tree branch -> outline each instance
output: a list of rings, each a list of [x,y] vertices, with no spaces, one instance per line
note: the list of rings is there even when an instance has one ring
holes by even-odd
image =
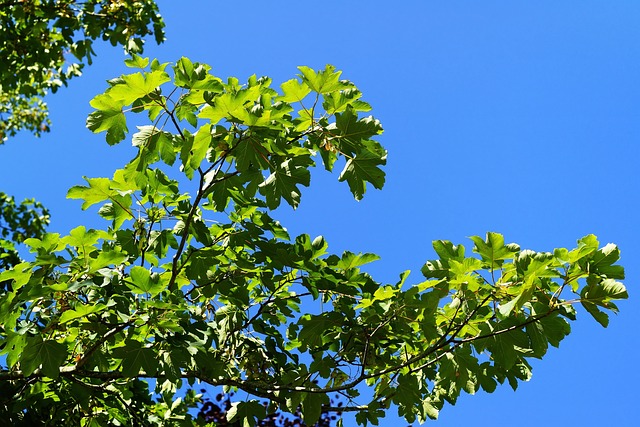
[[[76,364],[76,369],[82,367],[87,361],[103,343],[107,341],[110,337],[123,330],[132,324],[131,319],[130,321],[119,325],[115,327],[110,330],[104,335],[87,351],[84,354],[81,358]]]

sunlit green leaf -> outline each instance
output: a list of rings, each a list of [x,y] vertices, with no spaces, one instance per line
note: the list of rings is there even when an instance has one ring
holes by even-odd
[[[126,281],[127,285],[136,293],[147,293],[154,296],[161,292],[166,287],[166,283],[161,278],[159,274],[151,274],[148,269],[138,266],[131,267],[130,276],[130,280]]]

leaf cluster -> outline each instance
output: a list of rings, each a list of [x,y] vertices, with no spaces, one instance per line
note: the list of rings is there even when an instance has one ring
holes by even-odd
[[[0,270],[4,270],[12,267],[20,262],[20,256],[18,250],[18,245],[22,244],[27,238],[39,238],[45,233],[45,229],[49,222],[49,212],[43,205],[36,201],[31,199],[26,199],[19,203],[12,197],[0,192]]]
[[[616,300],[627,298],[618,250],[612,243],[601,247],[594,235],[580,239],[576,248],[537,252],[507,243],[499,233],[472,237],[473,251],[447,241],[433,242],[437,259],[424,263],[423,280],[409,286],[407,270],[396,283],[378,283],[362,267],[378,258],[375,254],[329,253],[325,238],[302,235],[292,238],[271,213],[284,202],[297,208],[317,160],[330,172],[337,168],[356,200],[362,198],[368,185],[383,187],[386,152],[376,139],[382,130],[357,88],[330,65],[321,70],[299,67],[300,75],[274,89],[270,78],[251,76],[246,83],[214,76],[209,66],[182,58],[172,65],[134,55],[126,64],[138,70],[110,81],[107,90],[94,98],[87,126],[113,145],[126,140],[132,115],[146,122],[130,139],[137,154],[111,177],[86,178],[86,184],[70,188],[68,198],[81,200],[83,209],[95,207],[109,225],[99,231],[80,226],[65,236],[53,233],[25,240],[34,257],[0,273],[0,280],[12,284],[0,297],[0,352],[6,359],[0,371],[0,383],[6,390],[0,408],[10,414],[50,410],[54,402],[64,402],[65,414],[52,412],[56,423],[75,421],[95,425],[198,425],[188,410],[202,401],[195,388],[200,382],[249,397],[233,402],[225,416],[242,426],[257,425],[269,412],[301,413],[304,424],[313,425],[326,412],[355,412],[359,424],[377,423],[392,405],[410,422],[436,417],[446,403],[455,404],[461,392],[491,391],[504,382],[514,387],[531,376],[530,358],[541,358],[568,334],[578,302],[605,327]],[[346,402],[333,407],[330,397],[336,393]],[[364,386],[373,390],[367,398],[359,394]]]
[[[164,23],[158,12],[156,2],[152,0],[90,0],[86,1],[68,0],[1,0],[0,5],[0,49],[3,53],[3,65],[0,70],[0,143],[24,128],[36,135],[49,131],[50,122],[46,105],[41,98],[49,92],[55,92],[72,78],[80,75],[85,64],[91,64],[94,55],[93,42],[100,38],[114,45],[122,45],[127,52],[138,53],[142,51],[144,37],[153,34],[158,44],[164,40]]]
[[[216,426],[236,426],[240,427],[242,424],[237,418],[237,411],[233,410],[234,406],[233,404],[234,392],[226,394],[220,393],[216,394],[215,399],[203,398],[203,405],[198,412],[198,418],[204,422],[215,423]],[[278,411],[267,415],[262,419],[257,422],[257,427],[308,427],[304,422],[300,406],[294,414],[285,414]],[[329,427],[337,422],[340,422],[337,415],[329,413],[326,410],[321,413],[320,419],[309,427]],[[269,406],[268,402],[262,402],[266,414],[269,410]],[[203,388],[202,393],[207,392]],[[330,403],[334,405],[334,399]],[[230,421],[230,419],[236,419],[236,421]]]

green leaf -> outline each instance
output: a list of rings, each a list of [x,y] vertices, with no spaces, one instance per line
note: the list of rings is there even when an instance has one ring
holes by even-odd
[[[132,57],[130,58],[125,59],[125,65],[130,68],[138,68],[142,69],[146,68],[149,64],[149,58],[144,58],[136,54],[132,54]]]
[[[292,79],[285,82],[281,85],[284,95],[277,98],[282,101],[289,103],[297,102],[301,102],[311,91],[308,85],[303,82],[301,82],[297,79]]]
[[[386,164],[386,156],[380,156],[369,151],[364,151],[358,154],[353,158],[349,159],[339,177],[339,181],[347,181],[350,189],[356,200],[361,200],[366,192],[366,182],[370,182],[376,189],[382,189],[385,182],[385,173],[378,167]]]
[[[604,327],[608,327],[609,321],[609,317],[607,313],[603,312],[598,309],[596,304],[591,303],[587,302],[581,302],[583,306],[592,317],[600,324]]]
[[[337,367],[335,361],[329,358],[318,358],[313,361],[310,365],[310,371],[319,373],[321,377],[325,378],[329,378],[333,369]]]
[[[86,126],[95,133],[107,131],[107,141],[111,146],[125,140],[125,135],[128,131],[126,124],[126,119],[123,111],[123,107],[131,104],[138,99],[143,98],[155,91],[158,86],[170,80],[168,74],[160,70],[156,70],[149,73],[137,73],[123,76],[112,86],[106,92],[95,97],[90,101],[90,105],[97,110],[88,115]]]
[[[545,336],[550,344],[555,347],[559,347],[560,342],[570,333],[570,324],[564,319],[557,315],[550,315],[552,316],[543,317],[539,322],[543,329]]]
[[[122,263],[127,259],[126,255],[118,251],[101,251],[96,259],[92,259],[89,263],[90,268],[89,273],[95,272],[105,267],[112,265],[118,265]]]
[[[452,259],[456,260],[461,261],[465,258],[465,247],[462,245],[454,245],[452,242],[443,240],[435,240],[432,244],[434,249],[440,258],[444,261]]]
[[[366,264],[379,260],[380,258],[378,255],[370,253],[359,254],[355,254],[349,251],[345,251],[340,261],[336,266],[341,269],[346,270],[359,267]]]
[[[108,89],[106,93],[115,100],[119,101],[125,105],[130,105],[137,99],[146,97],[153,92],[161,85],[171,80],[168,74],[161,70],[157,70],[149,72],[130,74],[121,76],[120,83],[115,85]]]
[[[605,279],[600,282],[584,287],[581,293],[581,298],[590,302],[596,303],[605,307],[607,307],[606,302],[616,299],[628,299],[628,292],[623,284],[612,279]]]
[[[478,236],[472,236],[471,239],[475,242],[474,252],[480,254],[483,260],[489,263],[491,268],[499,268],[505,259],[512,259],[516,253],[520,250],[519,246],[513,244],[505,245],[503,236],[498,233],[488,232],[484,240]]]
[[[61,242],[78,248],[83,251],[88,248],[92,247],[99,241],[101,237],[105,237],[106,233],[97,231],[92,229],[86,230],[86,226],[78,226],[70,231],[69,235],[63,238],[62,238]]]
[[[86,127],[95,133],[107,131],[106,140],[109,145],[114,145],[124,140],[128,130],[125,116],[122,110],[124,104],[114,99],[108,94],[101,94],[90,101],[90,105],[98,110],[89,114],[86,123]]]
[[[113,349],[113,356],[121,360],[121,370],[123,375],[130,378],[138,376],[142,369],[148,375],[152,375],[157,371],[159,364],[156,353],[152,348],[145,346],[141,342],[133,340],[125,340],[122,346]]]
[[[433,405],[431,401],[427,399],[425,399],[422,403],[422,412],[429,418],[433,420],[437,420],[439,415],[439,411],[437,407]]]
[[[255,425],[255,421],[264,419],[267,414],[264,406],[259,401],[253,400],[247,401],[233,402],[231,407],[227,412],[227,420],[231,423],[235,423],[242,422],[242,425],[247,427]]]
[[[340,81],[341,71],[335,71],[335,67],[331,65],[326,65],[325,69],[317,72],[310,68],[305,66],[299,66],[298,68],[301,72],[301,76],[305,84],[312,90],[321,94],[327,93],[348,87],[348,85]]]
[[[267,205],[270,209],[274,209],[278,207],[282,198],[283,198],[295,209],[300,202],[301,193],[297,185],[309,186],[310,182],[310,173],[308,169],[312,162],[310,158],[306,157],[296,157],[288,159],[281,163],[265,181],[259,186],[261,194],[265,195]]]
[[[356,412],[355,417],[356,421],[358,425],[366,426],[369,422],[372,424],[377,426],[379,423],[379,418],[384,417],[385,413],[378,403],[374,401],[368,404],[368,410]],[[394,395],[394,399],[398,396]]]
[[[28,283],[32,275],[31,264],[27,262],[23,262],[14,266],[13,269],[8,270],[4,270],[0,272],[0,283],[13,280],[12,286],[15,292]]]
[[[532,286],[526,286],[518,295],[507,303],[500,305],[498,309],[501,315],[507,317],[514,311],[518,312],[522,307],[525,303],[529,302],[533,295],[533,290],[534,290]]]
[[[380,122],[371,116],[362,118],[359,118],[357,113],[352,107],[348,107],[343,113],[336,114],[336,120],[334,124],[329,126],[332,136],[331,142],[339,147],[340,151],[348,156],[356,155],[364,151],[369,151],[376,154],[379,157],[386,157],[386,151],[376,142],[370,139],[371,138],[382,133],[383,129]]]
[[[254,109],[249,110],[245,109],[236,110],[234,117],[239,120],[239,122],[247,126],[254,127],[263,127],[279,129],[279,126],[275,125],[272,125],[271,110],[266,110],[258,109],[254,111]]]
[[[493,393],[497,387],[497,383],[492,374],[493,368],[488,362],[484,362],[484,363],[480,365],[482,369],[478,377],[479,382],[482,389],[488,393]]]
[[[173,135],[168,132],[162,131],[154,126],[138,126],[139,132],[133,135],[132,143],[134,147],[138,147],[140,151],[138,155],[140,162],[138,170],[144,170],[148,164],[155,163],[159,158],[169,166],[173,165],[176,158],[176,151],[173,145]]]
[[[313,250],[313,255],[312,259],[315,259],[325,254],[327,249],[328,249],[328,244],[324,238],[323,236],[318,236],[312,241],[311,245]]]
[[[507,332],[501,332],[517,324],[518,320],[510,318],[496,325],[495,330],[498,333],[491,338],[493,342],[491,349],[492,357],[495,361],[495,365],[506,371],[511,369],[521,357],[519,350],[527,348],[529,344],[529,340],[527,336],[522,330],[518,329],[511,330]]]
[[[127,286],[133,291],[137,293],[149,293],[152,297],[158,294],[165,289],[166,285],[165,281],[161,279],[161,276],[157,274],[151,274],[146,268],[139,266],[135,266],[131,268],[130,275],[130,281],[126,282]]]
[[[355,88],[346,89],[330,93],[324,95],[323,107],[328,114],[332,115],[336,113],[345,111],[349,106],[355,111],[370,111],[371,107],[369,104],[358,99],[362,96],[361,92]]]
[[[209,194],[210,201],[211,201],[215,210],[219,212],[224,211],[229,203],[229,199],[233,197],[234,193],[242,187],[243,179],[237,176],[227,175],[217,179],[218,182],[213,185]]]
[[[399,414],[401,413],[409,418],[415,419],[415,414],[414,409],[422,400],[420,392],[420,388],[417,377],[412,375],[399,375],[397,381],[397,388],[393,398],[394,403],[398,404],[399,408]]]
[[[629,297],[626,289],[623,284],[612,279],[606,279],[599,282],[589,284],[583,288],[580,294],[581,298],[580,301],[583,306],[603,327],[607,327],[609,322],[609,318],[607,314],[599,310],[597,307],[603,307],[616,312],[618,308],[610,301],[618,299],[625,299]]]
[[[134,219],[130,209],[132,202],[131,195],[121,196],[114,195],[109,198],[114,201],[111,203],[106,203],[99,209],[98,214],[105,219],[112,221],[113,229],[116,230],[120,228],[126,220]]]
[[[50,378],[57,378],[59,375],[59,369],[66,359],[67,355],[67,347],[63,344],[59,343],[54,340],[43,340],[40,334],[32,337],[27,337],[27,343],[23,351],[20,361],[21,370],[25,376],[30,376],[40,365],[44,375]]]
[[[205,92],[209,96],[215,93],[219,93],[224,91],[224,86],[220,79],[209,74],[211,68],[208,64],[192,63],[188,58],[182,57],[176,64],[174,68],[176,85],[179,86],[194,89],[190,94],[196,97],[204,96]],[[195,104],[200,105],[205,102],[204,99],[198,100]]]
[[[304,421],[307,425],[314,425],[320,418],[322,411],[322,406],[325,404],[329,404],[329,399],[326,394],[318,393],[307,393],[302,402],[302,413]]]
[[[7,328],[8,324],[3,322],[7,331],[6,336],[0,341],[2,350],[0,350],[0,354],[6,354],[6,366],[13,367],[17,364],[24,353],[24,347],[26,346],[28,337],[26,335],[14,332],[10,329]]]
[[[569,252],[568,257],[568,261],[572,263],[577,261],[581,259],[598,250],[599,243],[595,235],[591,234],[578,240],[578,244],[577,248]]]
[[[26,239],[24,243],[33,249],[40,250],[47,252],[55,252],[63,248],[60,242],[60,233],[46,233],[41,239],[35,238]]]
[[[74,309],[65,311],[60,317],[59,322],[62,324],[72,320],[80,318],[85,317],[90,314],[99,312],[105,309],[107,307],[102,304],[92,305],[82,304],[78,304]]]
[[[609,243],[602,248],[595,252],[593,254],[589,261],[589,272],[601,275],[611,279],[624,279],[624,267],[613,264],[620,259],[620,252],[616,245]]]
[[[199,129],[196,134],[187,138],[184,142],[181,151],[181,159],[185,173],[190,180],[193,176],[194,172],[198,169],[205,158],[209,149],[212,140],[210,124],[206,124]]]
[[[264,142],[254,137],[250,137],[239,142],[233,148],[236,159],[238,171],[245,171],[251,168],[258,168],[264,170],[268,169],[271,165],[270,160],[271,153]]]
[[[398,294],[399,289],[395,289],[391,286],[387,285],[379,288],[374,292],[374,301],[377,300],[383,301],[386,300],[393,298]]]
[[[185,57],[181,57],[176,63],[174,69],[175,75],[174,79],[177,85],[183,87],[189,87],[194,73],[194,65],[190,59]]]
[[[478,270],[482,270],[482,263],[479,259],[470,257],[471,258],[464,258],[461,262],[457,260],[453,259],[449,259],[449,271],[453,276],[451,282],[461,282],[463,283],[468,281],[474,279],[472,273]]]
[[[243,109],[246,103],[257,100],[260,90],[260,86],[253,86],[253,87],[240,90],[235,93],[229,93],[229,92],[214,96],[206,107],[204,107],[198,115],[198,117],[210,120],[210,124],[214,125],[224,118],[233,121],[237,112]]]
[[[324,317],[320,316],[303,315],[299,322],[302,326],[302,330],[299,334],[298,338],[301,342],[303,351],[307,348],[313,348],[321,346],[323,342],[322,336],[329,322]]]
[[[525,330],[529,338],[530,344],[535,356],[541,358],[546,354],[548,347],[548,341],[543,327],[540,322],[535,322],[527,325]]]
[[[116,196],[121,196],[116,190],[112,189],[112,181],[107,178],[91,178],[83,177],[88,183],[90,187],[82,186],[75,186],[70,188],[67,193],[67,198],[72,199],[79,199],[83,200],[82,209],[84,210],[96,203],[111,199]]]

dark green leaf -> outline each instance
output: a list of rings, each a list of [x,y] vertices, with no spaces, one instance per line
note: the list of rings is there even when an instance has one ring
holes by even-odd
[[[386,156],[381,156],[369,151],[363,151],[347,161],[345,166],[339,177],[339,181],[347,181],[350,189],[356,200],[361,200],[366,190],[366,182],[371,183],[376,189],[382,189],[385,181],[385,174],[379,166],[386,165]]]
[[[265,196],[268,208],[273,209],[278,207],[283,197],[292,207],[296,208],[300,202],[301,194],[298,185],[310,186],[310,173],[308,169],[312,163],[310,157],[294,157],[286,160],[276,167],[269,177],[260,185],[260,192]]]
[[[122,347],[115,348],[113,352],[115,357],[121,359],[121,373],[127,377],[136,377],[142,370],[148,375],[152,375],[156,372],[159,365],[156,355],[152,348],[144,346],[141,342],[131,340],[127,340]]]
[[[308,425],[314,425],[319,419],[322,412],[322,406],[329,403],[329,400],[326,394],[320,393],[307,393],[302,402],[302,412],[304,421]]]
[[[59,343],[54,340],[43,340],[41,336],[37,335],[32,337],[28,337],[26,346],[24,348],[20,363],[22,371],[26,376],[30,376],[37,368],[41,366],[43,374],[50,378],[57,378],[59,375],[59,369],[66,359],[67,355],[67,347],[63,344]]]

